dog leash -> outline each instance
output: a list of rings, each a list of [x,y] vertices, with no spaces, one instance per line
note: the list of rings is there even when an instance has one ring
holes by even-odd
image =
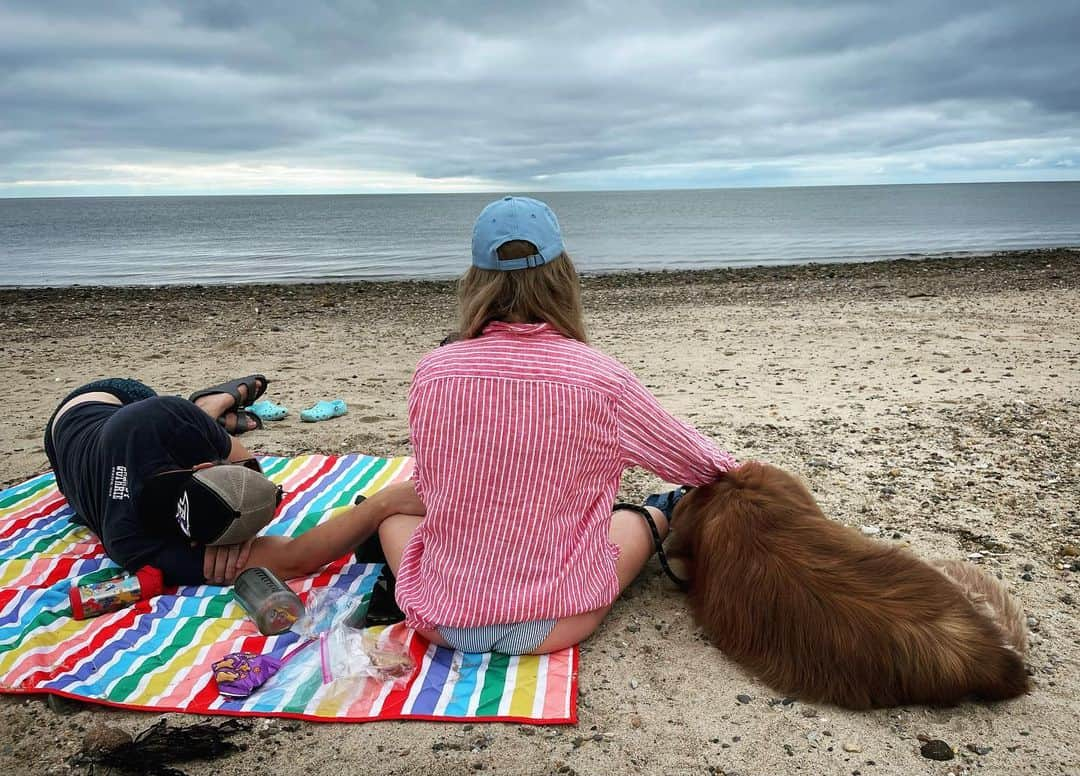
[[[690,580],[679,577],[672,569],[669,564],[658,529],[652,516],[644,506],[623,502],[613,505],[613,511],[622,510],[627,510],[635,512],[642,516],[650,529],[657,554],[663,570],[670,579],[684,592],[688,591],[690,586]]]

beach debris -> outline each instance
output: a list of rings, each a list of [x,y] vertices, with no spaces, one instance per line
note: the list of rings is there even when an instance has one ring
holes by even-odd
[[[920,750],[921,755],[925,758],[940,761],[946,761],[954,758],[955,754],[951,747],[945,742],[939,739],[932,739],[923,743]]]
[[[880,534],[881,530],[879,526],[875,525],[865,525],[860,528],[861,533],[868,536],[874,536]]]
[[[746,694],[738,694],[736,697],[737,702],[740,704],[749,704],[753,698]]]
[[[252,724],[246,720],[230,719],[220,724],[204,723],[181,727],[170,727],[167,719],[162,719],[133,738],[119,729],[102,726],[103,730],[91,731],[84,740],[82,750],[71,760],[75,766],[102,766],[123,774],[158,774],[162,776],[183,776],[184,772],[170,766],[174,763],[215,759],[242,751],[240,747],[228,740],[232,736],[250,729]]]
[[[89,729],[85,734],[82,745],[82,752],[92,755],[100,755],[111,752],[126,744],[130,744],[133,740],[131,735],[122,729],[111,725],[99,724]]]

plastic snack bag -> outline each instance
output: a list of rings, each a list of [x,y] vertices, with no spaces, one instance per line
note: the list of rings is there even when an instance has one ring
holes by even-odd
[[[347,626],[343,623],[320,635],[320,644],[324,683],[371,678],[383,683],[390,683],[396,688],[404,686],[412,676],[416,665],[402,636],[408,632],[405,628],[366,629],[362,631]]]
[[[315,588],[308,593],[304,616],[294,624],[292,630],[305,638],[315,638],[340,625],[353,627],[361,621],[366,608],[363,598],[335,588]]]
[[[370,663],[369,674],[381,682],[391,681],[396,685],[403,684],[412,676],[416,666],[406,643],[400,636],[406,632],[404,628],[388,628],[378,632],[374,629],[365,629],[362,633],[362,645]]]

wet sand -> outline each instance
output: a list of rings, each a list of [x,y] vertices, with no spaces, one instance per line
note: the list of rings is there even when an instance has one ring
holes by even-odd
[[[633,368],[667,406],[742,458],[765,459],[803,476],[829,516],[852,526],[876,526],[883,541],[906,543],[925,557],[966,557],[1004,578],[1031,618],[1033,693],[1013,703],[855,712],[784,702],[701,640],[683,600],[653,561],[581,652],[579,726],[550,728],[505,724],[381,723],[343,726],[258,720],[245,738],[250,748],[227,759],[181,766],[187,773],[461,773],[811,773],[815,774],[1080,773],[1078,685],[1080,562],[1080,252],[1046,251],[951,259],[586,277],[584,294],[592,344]],[[243,438],[256,451],[280,454],[358,451],[384,455],[409,453],[405,395],[415,361],[454,327],[453,286],[444,282],[141,289],[0,290],[0,385],[5,386],[0,435],[0,484],[10,485],[46,469],[40,431],[57,400],[71,387],[100,376],[136,376],[163,392],[185,393],[229,377],[261,370],[272,380],[268,397],[293,409],[293,416]],[[87,729],[102,723],[137,732],[159,716],[87,707],[65,716],[50,710],[41,698],[0,697],[0,766],[11,773],[66,773]],[[350,414],[328,423],[301,424],[295,415],[318,398],[345,398]],[[623,498],[639,498],[659,484],[647,473],[632,470],[624,477]],[[956,759],[938,763],[920,756],[920,736],[949,742]]]

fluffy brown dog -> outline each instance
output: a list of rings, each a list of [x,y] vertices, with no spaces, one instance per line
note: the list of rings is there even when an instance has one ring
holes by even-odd
[[[719,649],[778,692],[856,709],[917,703],[950,704],[972,695],[989,701],[1016,697],[1029,688],[1021,653],[1026,649],[1023,613],[998,582],[969,564],[948,561],[936,568],[901,549],[868,538],[825,517],[806,488],[798,479],[770,465],[752,462],[685,496],[676,509],[668,554],[689,569],[691,603],[697,622]]]

